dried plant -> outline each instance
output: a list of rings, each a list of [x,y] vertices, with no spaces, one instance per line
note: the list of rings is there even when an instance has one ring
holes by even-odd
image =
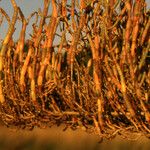
[[[147,9],[145,0],[109,0],[105,1],[99,0],[82,1],[71,0],[71,2],[66,0],[43,0],[44,4],[44,9],[32,13],[27,19],[14,0],[10,0],[15,11],[11,20],[3,8],[0,8],[1,19],[0,24],[6,19],[9,25],[8,31],[1,45],[0,58],[0,116],[2,121],[8,126],[13,126],[32,129],[35,125],[40,127],[64,124],[66,127],[64,130],[69,127],[73,129],[81,128],[89,132],[95,132],[102,138],[112,138],[119,134],[127,138],[131,137],[130,132],[134,135],[143,135],[150,138],[150,65],[149,61],[150,53],[150,40],[149,36],[150,28],[150,13]],[[22,27],[19,39],[15,42],[12,36],[15,30],[16,21],[22,21]],[[31,18],[36,15],[30,39],[26,39],[25,35],[27,27]],[[48,14],[49,8],[52,8],[52,14]],[[53,43],[56,39],[57,45]]]

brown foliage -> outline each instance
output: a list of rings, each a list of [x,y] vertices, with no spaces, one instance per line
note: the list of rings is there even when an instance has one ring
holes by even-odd
[[[149,97],[150,79],[150,66],[149,61],[150,39],[148,34],[150,31],[150,20],[149,11],[146,10],[146,5],[144,0],[132,2],[131,0],[120,0],[100,1],[96,0],[90,1],[78,1],[72,0],[70,5],[67,0],[58,1],[56,0],[44,0],[44,7],[42,12],[33,12],[27,20],[14,0],[11,0],[14,10],[12,21],[4,10],[0,8],[1,15],[7,19],[9,26],[7,34],[3,41],[0,53],[0,116],[4,123],[9,126],[16,126],[24,128],[31,128],[35,126],[49,126],[63,124],[74,129],[81,127],[88,131],[94,131],[101,137],[109,138],[113,137],[117,134],[127,137],[128,131],[143,135],[150,137],[150,101]],[[33,26],[33,32],[30,39],[25,40],[26,27],[34,15],[41,21],[36,20]],[[19,18],[22,22],[22,28],[20,32],[20,37],[17,42],[14,42],[12,36],[14,32],[16,22]],[[49,17],[48,10],[51,4],[52,9],[52,13]],[[55,39],[59,42],[54,46]]]

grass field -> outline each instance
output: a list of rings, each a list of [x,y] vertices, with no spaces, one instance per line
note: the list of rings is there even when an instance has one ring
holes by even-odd
[[[108,150],[106,149],[115,150],[149,150],[150,148],[150,140],[143,138],[141,138],[137,141],[128,141],[124,139],[121,139],[118,137],[111,141],[107,140],[101,143],[98,143],[99,140],[97,136],[91,135],[79,130],[75,131],[71,131],[69,128],[67,131],[63,132],[61,127],[59,128],[55,128],[55,127],[48,129],[34,129],[33,131],[19,130],[2,127],[1,126],[0,137],[0,150],[77,150]]]

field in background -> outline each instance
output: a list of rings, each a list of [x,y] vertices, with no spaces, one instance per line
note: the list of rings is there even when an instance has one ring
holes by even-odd
[[[107,150],[105,149],[112,150],[149,150],[150,148],[150,140],[144,138],[140,138],[138,141],[129,141],[122,139],[118,137],[111,141],[107,140],[106,140],[102,143],[98,143],[99,139],[95,136],[94,135],[90,135],[82,131],[78,130],[74,132],[69,129],[67,131],[63,132],[61,127],[59,128],[55,128],[55,127],[48,129],[35,129],[32,131],[22,130],[8,129],[10,128],[1,127],[0,138],[0,150]]]

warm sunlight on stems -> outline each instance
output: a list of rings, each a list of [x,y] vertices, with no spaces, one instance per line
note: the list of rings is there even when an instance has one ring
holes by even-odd
[[[102,141],[103,138],[111,139],[118,135],[131,139],[131,135],[140,135],[150,138],[150,95],[149,91],[150,87],[150,67],[149,63],[150,41],[149,35],[150,27],[150,22],[149,11],[144,0],[106,0],[82,0],[78,1],[74,0],[43,0],[43,8],[34,11],[26,18],[23,11],[14,0],[10,0],[13,7],[13,13],[12,18],[6,13],[5,8],[0,8],[0,29],[4,21],[8,21],[8,30],[4,39],[1,39],[0,52],[0,119],[8,126],[31,129],[35,127],[50,127],[54,125],[63,125],[65,129],[70,128],[74,130],[80,128],[89,133],[97,133]],[[15,42],[14,38],[14,33],[21,21],[21,27],[19,37]],[[26,38],[27,30],[31,24],[30,38]]]

